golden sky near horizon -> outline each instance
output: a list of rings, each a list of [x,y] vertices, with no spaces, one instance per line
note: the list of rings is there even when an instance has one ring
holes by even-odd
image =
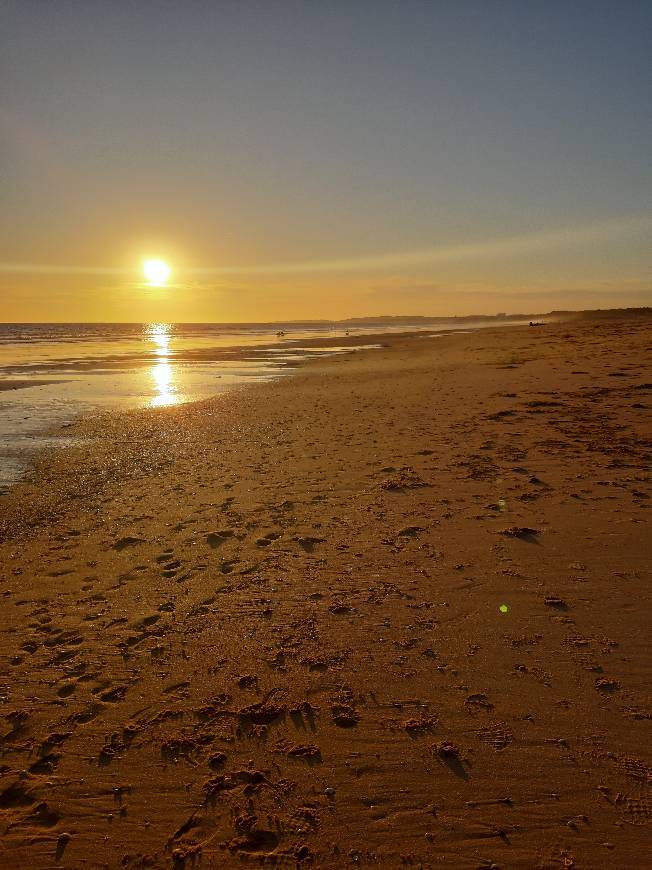
[[[555,309],[638,306],[649,302],[649,282],[641,278],[637,257],[623,258],[614,270],[614,250],[621,246],[630,251],[639,243],[644,257],[652,220],[640,218],[632,220],[419,250],[320,260],[259,263],[249,266],[194,266],[165,244],[155,249],[161,264],[144,257],[122,266],[0,264],[0,280],[7,288],[3,309],[4,321],[137,321],[164,320],[172,322],[233,321],[264,321],[411,314],[436,316],[550,311]],[[153,264],[154,274],[147,276],[148,263]]]

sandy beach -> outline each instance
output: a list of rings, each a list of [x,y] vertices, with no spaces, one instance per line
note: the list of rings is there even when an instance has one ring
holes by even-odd
[[[652,815],[650,741],[650,438],[652,317],[569,321],[438,336],[382,336],[380,349],[308,362],[293,377],[244,387],[199,403],[88,418],[64,431],[78,443],[43,455],[28,479],[0,501],[0,724],[0,867],[9,868],[305,867],[643,868]]]

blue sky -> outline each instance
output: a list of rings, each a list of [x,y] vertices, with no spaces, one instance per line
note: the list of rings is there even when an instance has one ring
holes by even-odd
[[[525,300],[540,309],[650,304],[650,204],[652,4],[637,2],[508,2],[504,0],[433,2],[192,2],[9,2],[0,2],[0,121],[2,132],[2,216],[0,220],[0,288],[7,306],[0,319],[32,319],[37,309],[55,320],[73,298],[86,319],[124,319],[126,310],[187,321],[396,313],[440,314],[522,310]],[[176,273],[175,285],[156,297],[138,292],[136,271],[143,255],[167,258]]]

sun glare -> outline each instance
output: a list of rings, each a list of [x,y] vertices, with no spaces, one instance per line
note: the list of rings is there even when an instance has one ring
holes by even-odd
[[[162,260],[154,259],[149,259],[143,262],[143,270],[145,278],[150,286],[163,286],[168,282],[171,272],[169,265]]]
[[[157,359],[155,365],[151,366],[150,373],[153,383],[155,394],[150,401],[152,407],[163,407],[178,404],[180,399],[176,384],[177,367],[169,361],[175,356],[170,346],[172,334],[171,325],[163,323],[152,323],[145,329],[145,337],[154,343],[154,354]]]

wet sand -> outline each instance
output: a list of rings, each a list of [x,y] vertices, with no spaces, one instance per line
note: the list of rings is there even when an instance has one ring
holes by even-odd
[[[66,381],[57,380],[17,379],[14,378],[10,379],[0,379],[0,392],[12,390],[24,389],[37,386],[42,386],[46,385],[51,386],[57,384],[63,383]]]
[[[650,474],[650,318],[497,329],[438,338],[383,336],[383,349],[310,362],[294,377],[246,388],[192,405],[97,417],[65,430],[80,442],[42,458],[30,480],[1,498],[1,514],[0,867],[238,867],[244,864],[290,867],[643,868],[652,815],[649,664]]]

